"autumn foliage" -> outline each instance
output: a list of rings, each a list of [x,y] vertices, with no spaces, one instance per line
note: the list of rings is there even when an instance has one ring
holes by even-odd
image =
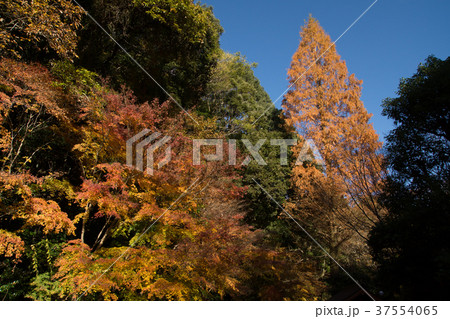
[[[244,224],[246,206],[243,197],[247,189],[239,184],[239,169],[222,162],[203,161],[199,167],[192,164],[192,138],[223,137],[224,133],[217,130],[214,118],[204,118],[194,114],[197,124],[182,114],[173,114],[173,107],[168,102],[160,103],[156,101],[140,103],[125,86],[121,92],[114,91],[96,75],[62,61],[52,65],[52,72],[37,64],[31,65],[4,59],[2,63],[2,124],[3,154],[2,199],[2,256],[24,266],[24,253],[30,266],[31,286],[36,288],[27,296],[36,299],[46,299],[177,300],[314,298],[314,290],[321,286],[315,283],[312,264],[302,264],[294,267],[284,259],[291,254],[262,245],[263,232]],[[171,136],[172,161],[151,176],[125,165],[126,140],[145,128]],[[305,272],[307,277],[283,282],[294,270]],[[50,156],[44,164],[40,158]]]
[[[386,100],[386,113],[403,124],[389,137],[388,158],[382,156],[382,145],[361,99],[362,82],[349,72],[334,43],[312,16],[300,31],[300,42],[288,72],[289,86],[280,109],[276,109],[254,73],[255,64],[248,62],[244,56],[220,51],[219,40],[222,29],[211,9],[191,0],[80,1],[86,8],[131,54],[131,58],[73,2],[64,0],[0,1],[0,300],[325,300],[353,281],[332,260],[349,269],[373,293],[381,285],[373,280],[380,264],[386,278],[402,275],[402,267],[391,267],[391,248],[409,248],[409,232],[402,237],[393,226],[427,219],[408,216],[412,210],[418,217],[431,200],[445,213],[448,183],[445,144],[448,135],[439,102],[433,110],[439,116],[428,116],[411,100],[426,104],[430,90],[418,90],[424,84],[434,88],[440,81],[428,83],[428,74],[443,78],[447,72],[434,70],[444,62],[430,59],[414,79],[402,82],[401,93],[409,98]],[[127,141],[144,130],[171,138],[153,153],[157,164],[169,153],[171,161],[149,173],[127,154]],[[200,165],[193,160],[194,139],[219,139],[223,145],[223,161],[206,160],[217,150],[211,145],[203,147]],[[243,140],[253,145],[266,142],[258,151],[266,165],[251,161],[241,164],[250,153]],[[280,145],[273,147],[267,140],[298,140],[282,153]],[[429,255],[438,256],[431,264],[445,265],[445,246]],[[407,149],[429,147],[409,157]],[[412,235],[422,231],[420,222],[411,227]],[[398,251],[395,261],[406,258]],[[386,169],[386,164],[394,169],[395,176]],[[396,193],[405,200],[397,204]],[[438,159],[423,156],[427,151]],[[236,156],[236,164],[227,160]],[[391,288],[401,292],[403,286]]]
[[[42,57],[49,56],[58,56],[71,59],[76,57],[75,49],[77,44],[78,37],[76,31],[81,25],[81,20],[83,12],[81,8],[66,0],[39,0],[35,1],[19,0],[2,0],[0,3],[0,10],[2,14],[0,21],[0,52],[2,56],[31,58],[36,53]]]
[[[303,156],[303,161],[293,168],[293,184],[299,200],[286,204],[306,223],[314,226],[317,233],[328,246],[332,254],[337,256],[340,248],[356,234],[366,238],[368,231],[382,215],[382,209],[377,200],[383,178],[382,157],[380,153],[381,146],[378,137],[369,121],[370,117],[361,100],[361,81],[357,80],[353,74],[349,74],[345,63],[336,52],[336,48],[329,37],[314,18],[310,17],[300,34],[301,40],[299,46],[292,59],[291,67],[288,72],[290,87],[284,98],[283,105],[287,124],[294,127],[301,141],[294,149],[295,154]],[[317,158],[306,141],[314,144],[322,158]]]

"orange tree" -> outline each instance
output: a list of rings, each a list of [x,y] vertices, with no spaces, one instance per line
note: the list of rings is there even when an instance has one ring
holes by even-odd
[[[379,188],[383,178],[382,158],[380,154],[381,144],[372,126],[369,122],[371,115],[367,113],[361,100],[361,81],[349,74],[345,63],[338,54],[329,37],[314,18],[310,17],[300,33],[301,41],[292,59],[291,66],[288,72],[290,87],[283,100],[283,109],[286,116],[286,122],[298,132],[300,141],[293,149],[296,156],[304,156],[293,168],[292,181],[295,189],[296,199],[287,204],[302,221],[306,223],[336,258],[345,244],[357,233],[365,238],[368,231],[380,217],[382,210],[378,202]],[[305,141],[312,141],[322,157],[322,164]]]

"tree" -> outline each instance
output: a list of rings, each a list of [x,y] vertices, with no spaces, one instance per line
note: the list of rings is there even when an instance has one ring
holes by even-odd
[[[386,99],[383,103],[383,114],[394,120],[395,128],[387,135],[386,157],[389,170],[389,178],[384,189],[383,202],[389,213],[386,217],[379,221],[371,233],[369,242],[374,259],[379,265],[379,275],[380,289],[386,292],[388,298],[407,300],[447,300],[450,296],[447,288],[450,281],[447,269],[450,265],[450,253],[448,248],[450,219],[449,183],[450,171],[450,95],[450,57],[443,61],[430,55],[424,63],[419,65],[417,72],[412,77],[401,79],[398,90],[398,97]]]
[[[170,1],[152,0],[117,0],[111,1],[97,0],[86,4],[86,8],[90,13],[113,37],[114,41],[90,19],[86,18],[79,45],[80,65],[111,79],[111,83],[118,90],[124,83],[131,89],[141,102],[158,98],[162,101],[169,99],[167,95],[115,43],[116,41],[169,93],[185,108],[190,108],[198,103],[219,54],[219,38],[222,28],[210,9],[190,0],[174,0]]]
[[[71,155],[70,134],[73,130],[69,119],[73,114],[66,104],[64,92],[58,87],[54,85],[54,79],[46,67],[38,64],[28,64],[4,58],[0,63],[0,137],[1,169],[10,173],[17,172],[21,173],[27,171],[32,174],[38,176],[59,172],[73,170],[75,173],[78,168]]]
[[[75,233],[75,227],[72,221],[74,209],[71,203],[74,199],[73,185],[66,180],[79,181],[79,168],[71,150],[72,143],[75,139],[70,121],[73,114],[62,89],[55,85],[55,79],[44,66],[36,64],[29,64],[3,58],[0,62],[0,125],[1,157],[0,180],[0,228],[1,238],[0,267],[3,274],[0,284],[3,299],[13,300],[25,298],[33,290],[29,287],[34,283],[48,287],[57,285],[52,279],[53,263],[60,251],[60,244]]]
[[[299,135],[300,142],[293,148],[295,156],[304,155],[302,162],[294,166],[292,179],[297,200],[290,201],[287,207],[294,210],[296,215],[307,225],[330,251],[333,256],[337,257],[344,244],[354,237],[355,232],[365,238],[369,229],[383,212],[377,200],[383,174],[380,151],[381,144],[372,126],[369,122],[370,118],[360,99],[361,93],[361,81],[357,80],[353,74],[349,75],[345,62],[339,56],[329,37],[314,18],[310,17],[300,33],[301,39],[299,46],[293,57],[288,74],[290,85],[282,104],[287,124],[293,127]],[[322,164],[305,141],[313,142],[322,157]]]
[[[253,143],[259,139],[284,138],[290,136],[290,130],[283,126],[283,119],[253,73],[253,66],[238,55],[220,54],[218,38],[222,30],[211,9],[189,0],[80,1],[120,44],[175,97],[187,108],[198,104],[197,112],[190,112],[198,125],[193,125],[143,73],[136,74],[137,67],[124,52],[87,17],[81,32],[80,61],[78,65],[73,64],[81,10],[69,1],[18,1],[0,2],[2,12],[0,50],[9,56],[45,62],[47,66],[4,58],[0,62],[0,273],[0,298],[10,300],[22,299],[51,300],[80,297],[84,291],[83,299],[130,300],[312,300],[323,290],[314,261],[304,260],[302,254],[268,239],[266,233],[279,219],[279,208],[253,183],[255,178],[280,202],[285,201],[289,183],[289,166],[280,164],[280,147],[266,145],[260,150],[268,165],[261,167],[254,162],[240,167],[223,162],[201,161],[200,165],[192,165],[192,138],[239,139],[246,136]],[[170,136],[172,161],[149,175],[126,165],[126,141],[144,128]],[[238,162],[247,154],[245,145],[238,145]],[[224,158],[228,158],[228,144],[224,141]],[[157,159],[165,153],[161,148],[154,153]],[[109,78],[105,80],[93,70]],[[263,113],[261,120],[252,124]]]
[[[71,59],[76,57],[75,50],[77,43],[77,30],[81,25],[82,10],[78,6],[67,0],[37,0],[33,1],[21,0],[2,0],[0,3],[0,11],[2,12],[0,20],[0,52],[3,56],[36,60],[36,56],[44,59],[59,57]]]
[[[247,209],[246,221],[251,225],[261,228],[265,228],[276,221],[280,211],[277,205],[253,182],[255,178],[280,203],[284,202],[289,188],[289,180],[290,170],[289,166],[280,164],[280,146],[270,146],[270,139],[281,139],[290,137],[290,132],[286,130],[280,111],[276,110],[269,96],[253,73],[256,63],[250,63],[239,53],[233,54],[222,52],[217,65],[213,70],[211,79],[207,86],[206,93],[197,111],[208,117],[216,117],[218,122],[218,129],[226,134],[227,138],[236,140],[247,139],[254,145],[258,140],[266,139],[265,144],[260,148],[259,152],[264,159],[267,165],[262,166],[254,161],[245,166],[240,166],[244,158],[237,163],[243,177],[242,184],[248,188],[245,197]],[[242,156],[249,156],[247,148],[239,141],[237,145]]]
[[[273,129],[273,120],[271,116],[275,109],[269,96],[260,83],[254,74],[253,69],[257,67],[256,63],[249,63],[244,56],[239,53],[232,54],[225,52],[221,52],[217,65],[213,70],[201,103],[198,108],[198,111],[206,116],[216,116],[219,121],[219,128],[223,131],[234,136],[249,133],[249,131],[263,128],[267,130]],[[261,120],[252,125],[260,116],[264,116]],[[269,114],[265,115],[264,112],[270,109]]]
[[[57,202],[45,196],[46,190],[55,190],[56,183],[50,178],[40,178],[27,174],[12,174],[5,172],[0,172],[0,268],[3,274],[0,280],[0,288],[3,300],[23,299],[26,293],[30,292],[29,285],[41,275],[52,273],[52,268],[55,257],[59,250],[58,243],[75,232],[75,227],[68,215]]]

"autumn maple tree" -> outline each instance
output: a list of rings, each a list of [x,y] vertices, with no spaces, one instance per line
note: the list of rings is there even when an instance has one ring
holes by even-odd
[[[297,216],[315,228],[317,233],[326,243],[331,252],[336,256],[341,246],[352,237],[355,232],[362,236],[366,236],[368,230],[382,214],[377,198],[383,174],[380,150],[381,144],[372,126],[369,122],[371,115],[367,113],[361,100],[361,81],[348,71],[345,63],[338,54],[335,46],[315,18],[310,17],[300,32],[301,40],[297,50],[293,56],[288,75],[290,86],[282,102],[287,124],[293,127],[299,135],[300,142],[293,148],[295,155],[301,158],[293,168],[293,183],[298,200],[289,202],[288,207],[292,208],[297,207]],[[312,141],[321,156],[321,161],[311,147]]]

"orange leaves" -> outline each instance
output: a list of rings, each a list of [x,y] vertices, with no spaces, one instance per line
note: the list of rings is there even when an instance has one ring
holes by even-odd
[[[317,165],[314,161],[293,167],[293,174],[292,178],[298,200],[296,204],[287,205],[292,209],[296,209],[302,220],[311,224],[335,254],[339,245],[356,232],[363,236],[373,224],[373,220],[380,216],[380,207],[377,203],[380,183],[384,176],[382,165],[381,144],[370,122],[370,116],[360,100],[362,81],[356,79],[353,74],[349,74],[345,63],[336,52],[336,48],[329,37],[314,18],[310,17],[300,33],[301,39],[300,44],[294,55],[288,74],[289,81],[292,86],[285,95],[283,105],[287,123],[294,127],[303,140],[312,140],[317,148],[324,162],[324,166]],[[292,149],[296,155],[301,151],[304,143],[300,143]]]
[[[73,240],[68,242],[63,251],[64,255],[64,258],[59,258],[55,265],[59,267],[59,271],[55,277],[61,281],[63,287],[67,290],[64,279],[70,278],[74,286],[78,287],[79,290],[86,289],[91,285],[89,281],[94,273],[86,266],[90,266],[93,262],[90,256],[90,248],[79,240]],[[77,293],[81,293],[78,290]]]
[[[7,112],[9,108],[20,106],[24,106],[27,111],[38,112],[40,107],[45,107],[47,113],[61,120],[65,118],[65,112],[58,104],[61,100],[63,93],[52,85],[53,80],[48,70],[42,66],[37,64],[27,64],[3,58],[0,62],[0,83],[5,88],[0,91],[0,97],[2,116],[6,114],[2,112]]]
[[[283,107],[288,116],[287,120],[288,124],[295,126],[303,137],[308,138],[316,137],[319,133],[324,144],[332,142],[337,140],[328,134],[326,130],[329,125],[336,131],[340,125],[340,119],[348,113],[366,111],[361,109],[362,104],[359,100],[361,82],[355,80],[353,76],[349,77],[345,62],[341,60],[330,38],[323,30],[315,18],[310,18],[301,31],[301,41],[297,51],[294,55],[288,75],[292,87],[285,96]]]
[[[117,163],[112,164],[106,164],[98,165],[96,173],[98,177],[93,180],[85,180],[81,187],[81,191],[78,192],[77,199],[79,201],[85,206],[89,204],[94,204],[98,206],[96,217],[108,216],[111,216],[118,219],[125,217],[136,206],[133,202],[129,200],[130,194],[128,193],[129,187],[126,183],[126,179],[130,173],[130,169],[124,165]]]
[[[33,196],[32,187],[42,187],[42,179],[38,179],[30,175],[24,174],[9,174],[0,172],[0,184],[2,188],[0,194],[2,198],[8,198],[1,203],[1,209],[4,210],[6,215],[13,219],[18,219],[23,220],[24,224],[23,229],[36,227],[42,230],[45,235],[63,233],[74,234],[75,228],[72,222],[68,217],[66,213],[62,212],[60,207],[55,201],[38,198]]]
[[[64,232],[68,234],[74,234],[75,230],[75,227],[72,222],[68,217],[66,213],[62,212],[61,209],[57,203],[51,200],[45,200],[41,198],[30,198],[29,211],[28,209],[19,214],[20,217],[24,219],[27,226],[41,226],[44,234],[52,233],[56,234]]]
[[[326,177],[331,179],[339,188],[346,188],[346,192],[352,192],[352,186],[349,180],[360,178],[374,171],[373,163],[381,163],[381,156],[379,152],[381,144],[369,121],[370,117],[360,100],[361,90],[361,81],[357,80],[353,74],[349,75],[344,61],[341,60],[330,38],[319,25],[318,21],[311,17],[302,29],[301,34],[301,41],[297,51],[294,55],[291,67],[288,73],[292,88],[286,93],[283,105],[288,124],[293,125],[304,139],[312,139],[325,162]],[[294,180],[300,175],[305,176],[304,168],[298,165],[294,170]],[[358,163],[366,164],[357,174],[356,170],[362,166]],[[365,160],[361,157],[373,159],[370,161]],[[305,183],[298,181],[298,186]],[[379,164],[374,164],[379,169]],[[302,144],[296,147],[301,148]],[[359,152],[359,156],[354,155]]]
[[[89,289],[85,298],[91,299],[178,300],[200,300],[223,297],[230,294],[238,295],[241,282],[245,277],[244,269],[240,267],[243,259],[250,257],[254,248],[251,243],[254,239],[254,234],[246,226],[240,225],[240,219],[228,216],[209,218],[198,216],[194,217],[183,205],[176,205],[161,218],[138,243],[133,237],[130,242],[133,246],[122,256],[127,247],[116,247],[100,248],[94,251],[79,241],[73,242],[65,248],[57,263],[59,270],[57,276],[68,293],[76,297],[83,293],[97,279],[95,285]],[[133,225],[138,225],[147,220],[146,227],[159,217],[163,210],[153,203],[143,204],[133,221]],[[102,273],[114,263],[107,273]]]
[[[28,184],[34,183],[39,184],[43,181],[35,177],[28,174],[9,174],[4,172],[0,172],[0,184],[2,188],[1,192],[2,192],[5,198],[13,198],[17,196],[22,200],[26,200],[32,196],[32,192]]]
[[[22,152],[16,138],[28,122],[36,124],[33,133],[45,126],[49,127],[48,134],[33,135],[28,150],[34,151],[36,143],[42,142],[48,136],[56,136],[62,140],[52,145],[43,161],[51,161],[54,155],[69,153],[58,160],[65,163],[71,157],[76,168],[69,164],[57,174],[50,175],[48,169],[40,164],[34,166],[33,174],[52,177],[37,178],[27,174],[0,173],[0,228],[14,224],[15,230],[0,230],[0,254],[18,260],[25,248],[24,242],[33,247],[35,239],[43,236],[54,242],[57,247],[76,236],[81,239],[69,241],[58,257],[58,250],[33,250],[33,272],[57,281],[59,297],[77,298],[86,291],[85,299],[183,300],[240,299],[249,294],[257,295],[252,280],[260,276],[273,278],[273,285],[263,288],[274,296],[284,268],[277,264],[275,268],[271,263],[276,253],[256,248],[255,243],[263,237],[263,232],[252,229],[242,221],[247,208],[243,196],[246,189],[235,182],[242,178],[237,170],[226,162],[204,162],[198,167],[192,164],[192,138],[221,138],[226,134],[217,129],[217,119],[203,117],[193,114],[199,125],[195,126],[185,116],[175,112],[173,106],[166,102],[139,103],[130,91],[125,88],[118,93],[103,85],[85,85],[96,81],[95,76],[83,70],[72,70],[74,75],[52,87],[53,79],[43,67],[4,60],[0,63],[0,83],[12,88],[1,87],[0,133],[3,134],[0,146],[4,154],[14,150],[3,170],[25,172],[27,167],[19,169],[20,160],[11,165],[11,159]],[[171,137],[172,161],[150,176],[125,165],[126,140],[145,128]],[[11,115],[11,108],[20,106],[16,116],[26,116],[19,121],[6,121]],[[21,124],[16,127],[6,126],[9,122]],[[155,163],[163,153],[155,152]],[[40,261],[44,253],[47,260],[45,264]],[[259,271],[258,265],[264,265],[264,271]],[[78,82],[85,84],[74,89]],[[60,181],[53,176],[63,176]],[[190,188],[194,180],[198,183]],[[64,67],[58,73],[64,74]],[[22,135],[22,141],[29,141]],[[62,143],[64,150],[58,149]]]
[[[26,170],[36,158],[39,152],[49,148],[49,145],[54,137],[53,132],[61,129],[66,134],[68,130],[61,128],[68,124],[69,120],[67,112],[61,105],[63,101],[63,92],[53,86],[53,79],[46,68],[36,64],[31,65],[2,58],[0,62],[0,147],[2,154],[0,161],[4,170],[6,169],[10,172]],[[58,122],[60,128],[55,127]]]
[[[8,258],[12,257],[15,262],[19,261],[25,248],[25,245],[21,238],[13,233],[0,229],[0,255]]]

